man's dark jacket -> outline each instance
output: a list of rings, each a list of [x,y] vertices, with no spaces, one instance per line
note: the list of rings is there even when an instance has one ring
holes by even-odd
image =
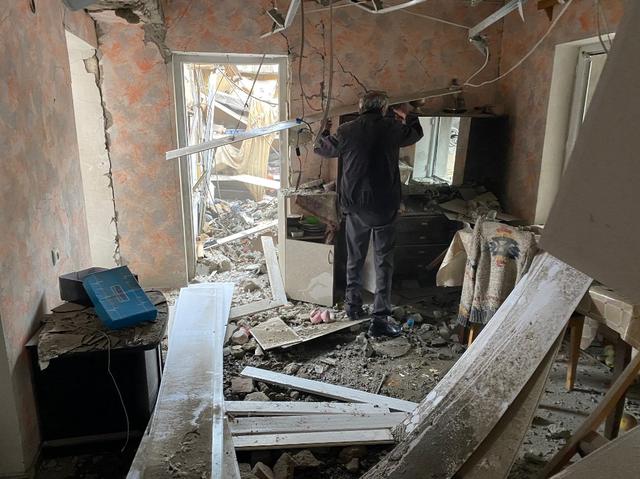
[[[414,144],[423,137],[423,131],[417,116],[409,114],[404,124],[396,119],[383,116],[378,110],[364,113],[354,120],[340,126],[335,135],[326,134],[321,137],[314,149],[315,153],[325,157],[339,157],[341,164],[341,176],[339,180],[338,191],[341,207],[347,212],[360,213],[391,213],[397,211],[401,202],[401,185],[399,167],[399,148]]]

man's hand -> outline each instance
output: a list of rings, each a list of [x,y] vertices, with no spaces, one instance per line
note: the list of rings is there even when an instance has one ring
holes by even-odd
[[[407,115],[412,109],[411,105],[408,103],[404,103],[397,106],[393,107],[393,110],[396,115],[404,121],[405,120]]]

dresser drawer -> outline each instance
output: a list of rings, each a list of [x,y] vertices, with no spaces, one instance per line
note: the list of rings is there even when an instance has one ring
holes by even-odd
[[[396,227],[396,245],[442,244],[448,244],[451,240],[456,230],[460,228],[460,223],[448,219],[443,215],[431,215],[427,216],[407,217],[400,217],[397,222]]]
[[[424,274],[427,270],[427,267],[444,251],[448,248],[448,244],[439,244],[437,245],[403,246],[396,247],[394,258],[395,268],[394,266],[395,275],[402,276],[408,276]]]

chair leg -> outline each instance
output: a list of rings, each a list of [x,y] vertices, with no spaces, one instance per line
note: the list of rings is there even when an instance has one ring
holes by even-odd
[[[478,324],[472,323],[471,324],[469,328],[469,333],[467,347],[471,346],[471,345],[475,339],[476,339],[482,328],[482,326]]]
[[[580,344],[584,323],[584,316],[580,315],[573,315],[570,320],[570,353],[565,386],[567,391],[572,391],[574,387],[580,351]]]
[[[606,418],[604,434],[605,438],[610,440],[614,439],[618,436],[620,424],[624,411],[626,396],[626,392],[616,405],[616,406],[612,413]],[[632,347],[621,339],[619,339],[615,344],[615,352],[614,367],[613,372],[616,380],[629,363],[631,359]]]

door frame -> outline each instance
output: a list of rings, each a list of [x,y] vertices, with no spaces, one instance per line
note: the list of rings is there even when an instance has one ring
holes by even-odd
[[[263,54],[238,54],[183,52],[175,52],[172,56],[172,66],[175,102],[175,119],[177,148],[187,147],[185,108],[185,98],[183,72],[185,64],[194,63],[200,63],[249,65],[260,64]],[[194,219],[191,187],[193,180],[188,157],[180,157],[179,162],[179,170],[181,190],[181,198],[188,278],[190,280],[194,278],[197,258],[196,253],[196,237],[194,231]],[[279,121],[288,119],[289,107],[288,82],[288,55],[266,54],[264,58],[263,65],[278,65],[279,83]],[[286,188],[288,184],[289,153],[288,142],[288,130],[280,132],[280,145],[281,167],[280,174],[281,188]],[[285,238],[279,235],[286,225],[286,218],[281,218],[283,210],[281,195],[278,193],[278,202],[279,238]],[[283,255],[283,240],[279,241],[281,258],[279,263],[284,264]]]

